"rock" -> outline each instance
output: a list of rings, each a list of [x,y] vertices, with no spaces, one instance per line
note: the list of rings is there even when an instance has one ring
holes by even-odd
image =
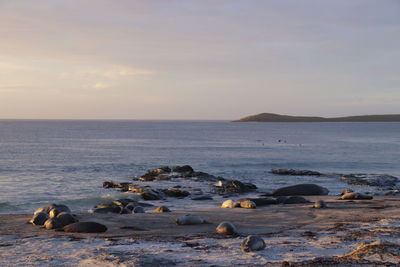
[[[234,193],[243,193],[252,191],[258,188],[254,184],[248,183],[244,183],[240,181],[236,180],[231,180],[221,181],[221,180],[216,184],[214,185],[216,189],[217,193],[221,194]]]
[[[329,191],[328,189],[315,184],[298,184],[296,185],[280,188],[274,191],[272,195],[275,196],[288,196],[303,195],[307,196],[308,195],[326,195],[330,192]]]
[[[216,233],[226,235],[236,235],[238,234],[236,228],[232,223],[225,221],[219,224],[216,229]]]
[[[44,225],[44,224],[49,218],[48,214],[44,212],[38,212],[33,215],[33,217],[29,220],[29,224],[30,223],[34,225]]]
[[[286,204],[297,204],[307,203],[311,202],[309,201],[303,197],[301,196],[291,196],[287,198],[281,203]]]
[[[115,183],[111,181],[107,181],[103,182],[103,188],[115,188],[119,189],[124,192],[129,190],[129,186],[133,183],[126,183],[128,182],[122,183]]]
[[[213,197],[212,197],[208,195],[203,195],[205,196],[200,196],[191,198],[191,199],[196,201],[205,200],[213,200]]]
[[[363,194],[354,192],[350,192],[352,193],[347,193],[343,195],[338,199],[343,200],[369,200],[373,199],[373,197],[368,195]]]
[[[234,202],[233,201],[229,199],[229,200],[224,201],[221,205],[221,208],[235,208],[236,206]]]
[[[141,192],[140,195],[144,200],[159,200],[163,199],[163,195],[159,192],[152,189],[148,189]]]
[[[35,210],[34,214],[40,212],[44,212],[48,214],[50,214],[51,210],[56,209],[57,209],[58,214],[60,212],[67,212],[71,213],[71,211],[66,205],[60,204],[51,204],[46,206],[36,209],[38,210]]]
[[[271,169],[270,173],[271,173],[279,175],[286,175],[305,176],[320,176],[321,174],[320,172],[308,170],[303,170],[285,169]]]
[[[350,184],[366,186],[388,187],[392,187],[396,185],[399,181],[398,177],[382,174],[384,175],[376,174],[350,174],[346,175],[343,175],[337,179],[342,180]]]
[[[125,208],[131,211],[133,211],[133,210],[137,205],[138,204],[130,203],[129,204],[125,206]]]
[[[145,213],[145,212],[144,208],[140,206],[136,206],[132,211],[132,213]]]
[[[86,233],[98,233],[105,232],[107,231],[107,227],[105,225],[95,222],[77,222],[68,225],[63,228],[64,231],[67,232]]]
[[[163,175],[164,175],[164,178],[169,177],[164,174],[168,174],[172,171],[171,170],[169,167],[165,166],[163,167],[157,168],[152,170],[148,170],[144,175],[139,178],[140,181],[154,181],[158,176]]]
[[[248,199],[239,199],[237,202],[241,208],[251,209],[255,209],[256,208],[256,204],[252,201]]]
[[[171,170],[174,172],[182,173],[186,175],[190,175],[194,173],[194,171],[192,167],[188,165],[184,165],[182,166],[176,166]]]
[[[56,218],[54,218],[46,220],[45,224],[44,222],[44,227],[49,230],[54,229],[59,229],[63,227],[63,226],[61,222],[61,221]]]
[[[191,176],[197,180],[206,181],[214,181],[218,180],[218,177],[215,176],[204,172],[193,172]]]
[[[320,208],[325,208],[327,207],[326,203],[322,200],[319,200],[315,202],[313,206],[313,208],[322,209]]]
[[[188,196],[191,194],[187,191],[186,191],[178,189],[165,189],[161,191],[166,195],[170,197],[174,197],[183,198]]]
[[[248,199],[256,204],[256,206],[261,206],[268,205],[277,204],[277,200],[273,198],[265,197],[263,198],[248,198]]]
[[[157,213],[171,212],[170,209],[165,206],[160,206],[156,208],[153,210],[153,211]]]
[[[187,215],[180,216],[176,221],[177,224],[180,225],[188,225],[201,224],[205,223],[205,221],[202,217],[198,215],[186,214]]]
[[[257,251],[265,249],[266,245],[263,239],[259,236],[253,235],[248,235],[243,241],[241,245],[241,249],[244,253],[245,252]]]
[[[78,221],[72,214],[66,212],[62,212],[58,214],[56,218],[61,224],[62,226],[63,227],[70,224],[74,223]]]
[[[116,205],[119,206],[124,206],[124,207],[130,204],[134,204],[137,203],[137,200],[128,198],[122,198],[124,199],[120,199],[112,201],[111,203]]]

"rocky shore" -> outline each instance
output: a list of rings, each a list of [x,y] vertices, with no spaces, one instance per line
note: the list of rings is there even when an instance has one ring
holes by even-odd
[[[344,188],[343,193],[336,196],[328,195],[330,189],[314,184],[296,184],[280,188],[270,192],[259,192],[256,185],[238,180],[232,180],[193,170],[190,166],[161,167],[151,170],[129,182],[120,183],[112,181],[104,181],[103,187],[124,192],[127,197],[94,206],[89,212],[75,211],[60,203],[38,208],[33,214],[0,215],[0,266],[35,266],[257,266],[398,266],[400,262],[400,199],[395,195],[373,195]],[[395,191],[397,181],[391,177],[347,175],[348,179],[376,180]],[[196,202],[207,202],[212,204],[212,208],[176,208],[172,204],[179,200],[183,203]],[[273,171],[276,175],[325,175],[314,171],[289,169]]]
[[[341,201],[335,196],[307,196],[311,203],[288,205],[281,204],[257,207],[257,209],[225,209],[221,208],[192,210],[175,210],[162,214],[151,212],[140,214],[76,214],[78,221],[92,221],[107,225],[107,231],[103,233],[71,233],[47,230],[26,223],[32,215],[0,215],[0,245],[2,249],[0,264],[4,267],[23,262],[36,266],[62,265],[66,266],[98,264],[102,266],[236,266],[394,266],[400,262],[399,254],[400,199],[379,197],[369,200]],[[257,235],[265,241],[265,248],[259,251],[243,252],[240,247],[248,235]],[[187,225],[177,225],[176,219],[188,213],[199,215],[209,223]],[[235,225],[238,235],[234,237],[216,234],[216,228],[221,221],[228,221]],[[327,208],[321,209],[312,208],[312,203],[322,200],[327,204]],[[55,250],[45,250],[51,246],[62,248],[61,252],[55,254]]]

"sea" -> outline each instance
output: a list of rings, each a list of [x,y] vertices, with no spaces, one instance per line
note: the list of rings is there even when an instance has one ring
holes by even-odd
[[[375,188],[351,186],[333,176],[278,176],[268,172],[273,168],[307,169],[332,174],[366,173],[371,174],[386,174],[400,177],[400,123],[264,123],[250,122],[242,123],[226,121],[172,121],[40,120],[0,120],[0,213],[30,213],[38,207],[52,203],[61,203],[67,205],[74,210],[86,210],[111,199],[129,196],[130,192],[122,193],[113,189],[104,189],[102,185],[103,181],[132,182],[132,178],[142,175],[148,170],[162,166],[190,165],[197,171],[205,172],[228,179],[234,179],[254,183],[258,188],[257,193],[267,192],[283,186],[301,183],[315,183],[328,188],[331,194],[339,194],[345,187],[354,187],[358,190],[369,191]],[[208,205],[206,201],[193,205]],[[184,205],[191,205],[187,200]]]

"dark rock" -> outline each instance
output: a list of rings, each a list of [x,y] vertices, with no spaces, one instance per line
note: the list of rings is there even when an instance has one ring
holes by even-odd
[[[105,232],[107,231],[107,227],[105,225],[95,222],[75,222],[77,223],[70,224],[66,226],[63,228],[65,232],[69,232],[86,233],[96,233]]]
[[[72,214],[66,212],[62,212],[58,214],[56,218],[57,218],[63,227],[70,224],[74,223],[78,221]]]
[[[54,229],[59,229],[63,227],[62,223],[61,222],[61,221],[56,218],[52,218],[45,221],[47,222],[44,223],[44,227],[49,230]]]
[[[241,250],[244,252],[256,251],[265,249],[266,245],[263,239],[259,236],[254,235],[250,235],[244,239],[241,245]]]
[[[329,192],[329,190],[325,188],[315,184],[300,184],[296,185],[280,188],[274,191],[272,195],[275,196],[284,196],[305,195],[327,195]]]
[[[286,169],[271,169],[270,173],[271,173],[279,175],[286,175],[305,176],[320,176],[321,174],[320,172],[308,170],[304,170]]]
[[[343,175],[337,179],[342,180],[350,184],[366,186],[388,187],[392,187],[396,185],[399,181],[400,180],[396,177],[389,175],[369,174],[351,174],[347,175]]]
[[[119,189],[124,192],[129,190],[129,185],[130,187],[131,183],[123,182],[125,183],[115,183],[111,181],[107,181],[103,182],[103,188],[115,188]]]
[[[267,198],[248,198],[249,200],[253,202],[258,206],[270,205],[277,204],[277,200],[273,198],[265,197]]]
[[[186,191],[178,189],[165,189],[161,191],[169,197],[176,197],[181,198],[189,196],[191,194],[187,191]]]
[[[139,195],[145,200],[159,200],[163,199],[163,195],[159,192],[155,190],[149,189],[145,190]]]
[[[157,177],[158,176],[162,174],[167,174],[171,172],[171,170],[169,167],[165,166],[163,167],[162,167],[147,171],[143,176],[139,178],[139,180],[146,181],[152,181],[156,179]]]
[[[49,218],[48,214],[44,212],[38,212],[33,215],[34,216],[30,219],[29,223],[33,224],[34,225],[44,225],[44,224]]]
[[[240,181],[236,180],[228,180],[226,181],[219,181],[215,186],[217,193],[221,194],[234,193],[243,193],[252,191],[258,188],[254,184],[248,183],[244,183]]]
[[[132,185],[129,187],[129,191],[131,191],[135,193],[137,193],[145,200],[160,200],[164,198],[163,194],[161,191],[152,189],[149,187],[143,187]]]
[[[193,174],[194,171],[192,167],[188,165],[184,165],[182,166],[175,166],[172,170],[173,172],[184,173],[185,175],[189,175]]]
[[[197,179],[197,180],[208,181],[217,181],[218,179],[222,180],[226,180],[221,177],[217,177],[213,175],[203,172],[193,172],[191,176]]]
[[[303,197],[299,196],[291,196],[287,198],[283,201],[283,204],[297,204],[307,203],[311,202],[309,201]]]
[[[145,213],[145,211],[143,207],[141,206],[136,206],[132,211],[132,213]]]

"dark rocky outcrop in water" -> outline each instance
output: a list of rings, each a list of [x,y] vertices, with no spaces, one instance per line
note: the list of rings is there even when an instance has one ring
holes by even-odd
[[[167,166],[162,167],[154,169],[148,171],[143,175],[138,178],[136,178],[136,180],[141,181],[153,181],[158,180],[156,181],[169,180],[175,178],[191,178],[195,177],[197,178],[212,179],[216,180],[217,178],[214,176],[210,175],[206,173],[199,172],[195,172],[191,166],[187,165],[182,165],[184,166],[176,166],[171,168]]]
[[[285,175],[304,176],[320,176],[321,174],[320,172],[308,170],[304,170],[286,169],[271,169],[270,173],[276,174],[279,175]]]
[[[196,171],[189,165],[170,167],[166,166],[150,170],[143,175],[133,180],[142,182],[154,182],[156,181],[162,183],[162,181],[174,179],[173,182],[179,182],[179,179],[190,179],[191,181],[211,183],[212,182],[217,182],[212,188],[213,192],[221,195],[238,194],[250,192],[256,190],[257,186],[251,183],[246,182],[242,182],[238,180],[229,180],[203,172]],[[191,193],[187,191],[180,189],[183,186],[179,185],[173,186],[173,188],[155,189],[147,185],[145,186],[141,186],[131,183],[117,183],[110,181],[106,181],[102,183],[104,188],[114,188],[119,189],[124,192],[129,191],[138,194],[145,200],[162,200],[168,197],[184,198],[191,194],[198,195],[202,195],[201,189],[191,188]],[[206,198],[197,197],[191,198],[194,200],[198,200],[213,199],[210,196]]]
[[[214,185],[216,193],[223,195],[224,195],[232,193],[244,193],[253,191],[257,189],[257,186],[251,183],[246,183],[236,180],[220,180],[219,182]]]
[[[330,118],[319,117],[305,116],[295,116],[283,115],[271,113],[260,113],[262,114],[253,115],[246,117],[240,119],[233,122],[400,122],[400,114],[373,115],[355,116],[342,117]]]
[[[344,181],[350,184],[368,186],[388,187],[392,187],[396,185],[399,181],[400,180],[396,177],[389,175],[367,174],[350,174],[339,177],[339,179]]]

